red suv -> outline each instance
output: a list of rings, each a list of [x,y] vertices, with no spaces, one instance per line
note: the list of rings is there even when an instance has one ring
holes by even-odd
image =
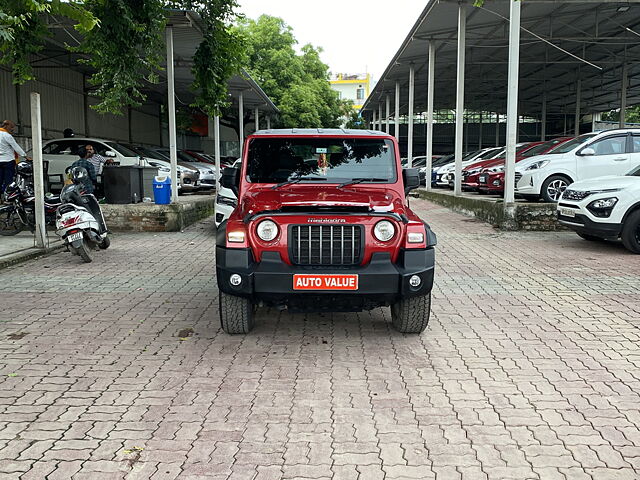
[[[406,196],[410,190],[419,187],[418,169],[402,169],[396,139],[383,133],[354,130],[290,130],[271,130],[250,136],[246,141],[240,168],[225,168],[220,184],[238,194],[238,206],[217,231],[216,268],[221,324],[226,333],[247,333],[253,328],[254,308],[263,304],[289,308],[293,311],[360,311],[391,305],[392,324],[400,332],[419,333],[426,328],[430,313],[430,294],[433,284],[436,237],[427,224],[409,209]]]

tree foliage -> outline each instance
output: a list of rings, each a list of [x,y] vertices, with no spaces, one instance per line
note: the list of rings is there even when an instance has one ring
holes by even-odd
[[[0,5],[0,63],[10,64],[12,68],[13,83],[21,84],[34,79],[33,70],[30,64],[30,56],[42,50],[48,31],[44,15],[61,16],[73,20],[75,29],[81,32],[85,33],[93,29],[99,21],[80,2],[55,0],[1,0]]]
[[[262,14],[257,20],[243,19],[240,23],[238,29],[245,38],[247,53],[247,70],[259,82],[266,94],[270,96],[281,111],[280,124],[284,127],[313,128],[328,128],[340,126],[344,103],[339,100],[338,93],[332,90],[328,81],[329,75],[328,66],[320,60],[321,49],[308,44],[303,46],[300,53],[296,52],[297,41],[290,26],[285,23],[283,19]]]
[[[625,121],[628,123],[640,123],[640,104],[635,106],[627,107],[625,114]],[[603,113],[602,119],[606,121],[618,122],[620,119],[620,109]]]

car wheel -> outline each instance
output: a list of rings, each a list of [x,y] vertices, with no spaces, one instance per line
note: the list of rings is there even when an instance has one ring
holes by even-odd
[[[422,333],[427,327],[430,316],[431,293],[427,295],[416,297],[411,297],[400,300],[391,306],[391,314],[393,327],[400,333]]]
[[[590,241],[600,241],[604,239],[602,238],[597,236],[586,234],[581,233],[577,233],[578,236],[585,240]]]
[[[254,325],[253,310],[253,304],[248,298],[227,294],[219,290],[219,311],[222,329],[229,334],[244,334],[248,333],[252,330]]]
[[[636,210],[627,217],[622,230],[621,238],[624,246],[630,251],[637,254],[640,254],[640,210]]]
[[[541,195],[544,201],[550,203],[555,203],[559,201],[562,195],[566,189],[570,182],[566,177],[559,175],[554,175],[550,177],[542,184]]]

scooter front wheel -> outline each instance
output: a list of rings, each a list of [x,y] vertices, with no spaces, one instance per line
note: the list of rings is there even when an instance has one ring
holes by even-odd
[[[99,248],[104,250],[105,249],[109,248],[111,241],[110,243],[110,239],[108,236],[104,236],[106,237],[98,244]]]

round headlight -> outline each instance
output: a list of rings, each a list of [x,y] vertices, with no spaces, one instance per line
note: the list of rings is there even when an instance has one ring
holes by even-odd
[[[374,230],[374,234],[377,239],[383,242],[389,241],[394,237],[395,233],[395,228],[392,222],[386,220],[382,220],[375,225]]]
[[[257,233],[260,239],[267,242],[274,240],[278,234],[278,227],[274,221],[268,220],[264,220],[258,224],[257,229]]]

